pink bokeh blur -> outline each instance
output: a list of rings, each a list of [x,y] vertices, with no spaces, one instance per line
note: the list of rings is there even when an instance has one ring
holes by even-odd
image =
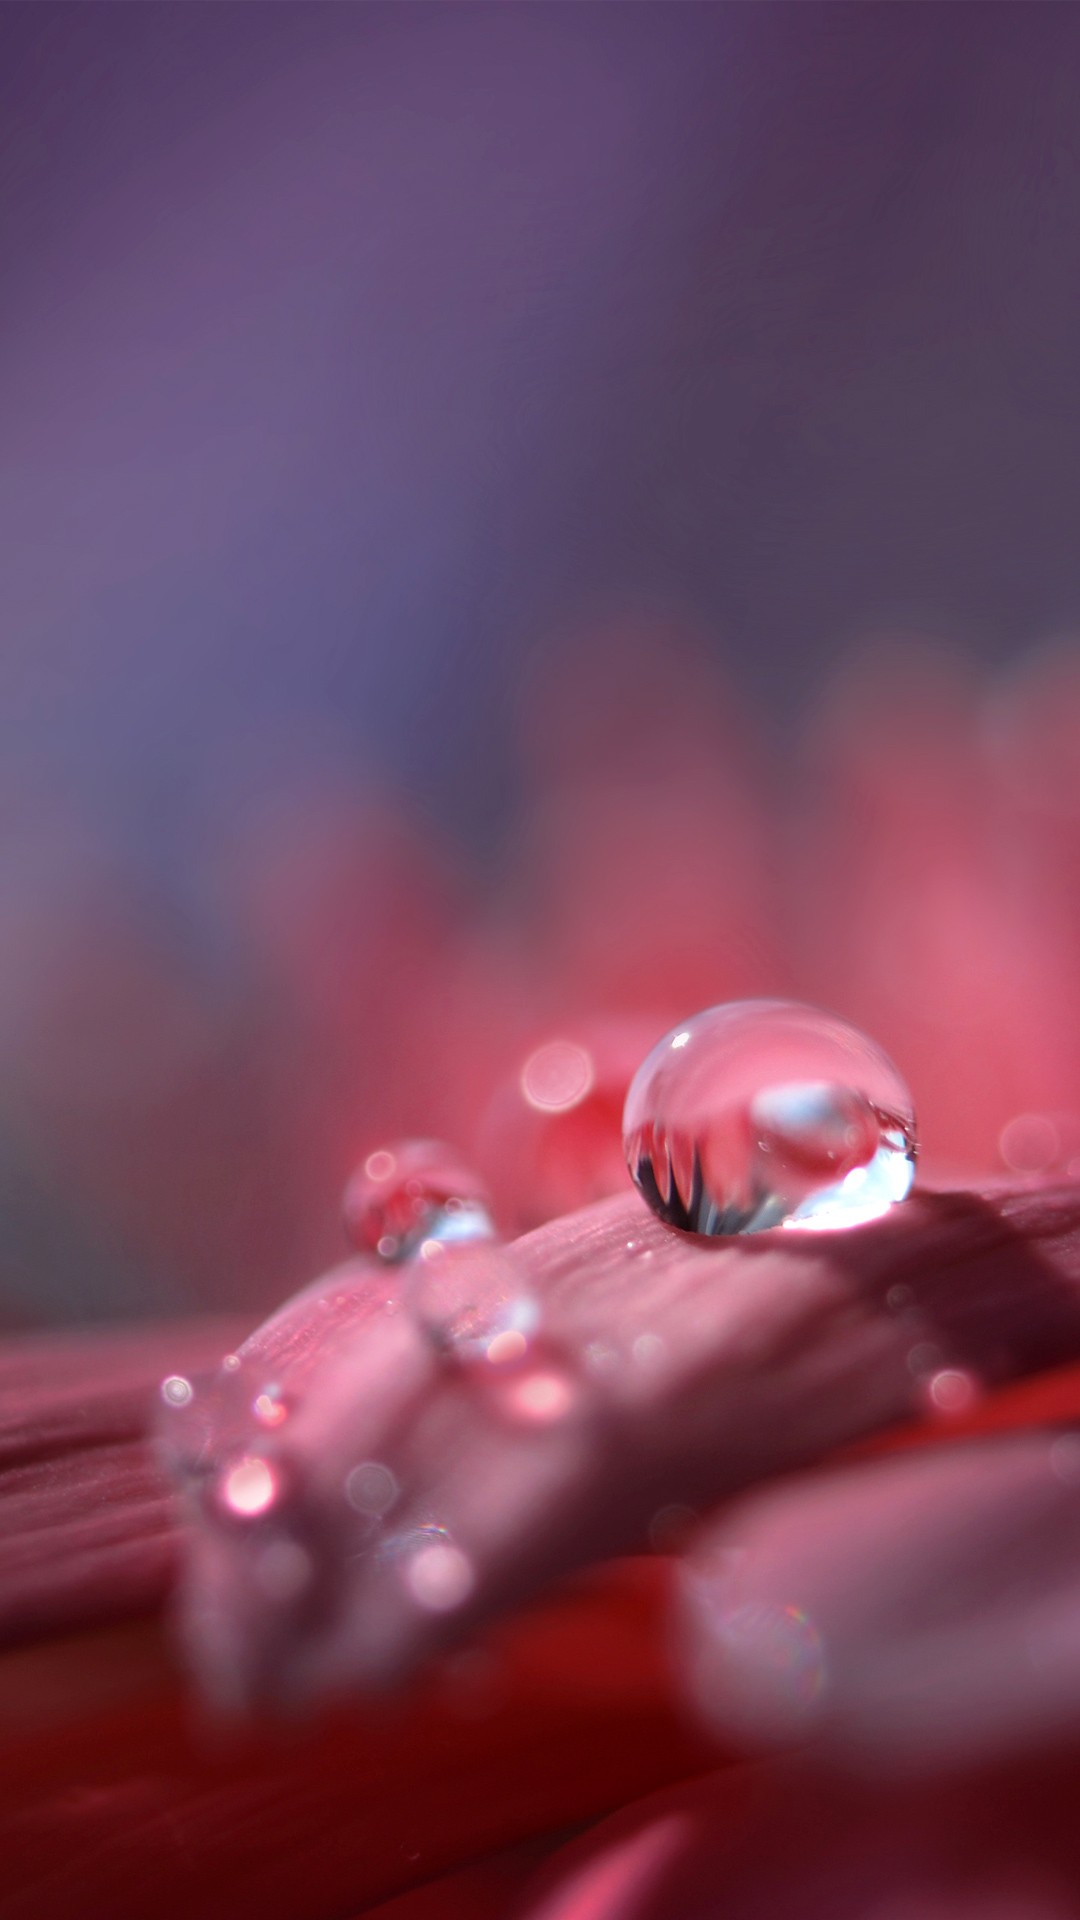
[[[926,1179],[1080,1169],[1080,1019],[1072,986],[1080,961],[1080,657],[1063,647],[990,682],[948,657],[899,642],[852,658],[826,688],[786,766],[776,769],[698,647],[670,627],[583,629],[523,686],[515,728],[527,804],[503,848],[501,877],[484,876],[400,799],[319,775],[270,800],[215,849],[206,870],[231,947],[243,955],[243,978],[224,985],[166,934],[117,874],[106,845],[82,838],[75,875],[39,860],[4,891],[4,1077],[25,1158],[51,1166],[63,1206],[123,1251],[156,1306],[155,1283],[200,1303],[267,1307],[341,1251],[340,1192],[357,1159],[386,1139],[417,1132],[450,1138],[481,1168],[506,1227],[526,1227],[624,1184],[618,1127],[625,1084],[649,1045],[679,1017],[726,998],[779,991],[835,1009],[871,1033],[896,1059],[917,1096]]]

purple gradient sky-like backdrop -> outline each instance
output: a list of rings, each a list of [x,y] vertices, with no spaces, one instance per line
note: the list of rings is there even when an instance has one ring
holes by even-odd
[[[1073,619],[1080,608],[1078,312],[1080,195],[1069,80],[1080,54],[1080,18],[1071,7],[789,7],[62,5],[0,11],[3,293],[1,323],[3,749],[163,849],[280,750],[283,731],[393,772],[467,831],[484,831],[506,790],[502,714],[522,655],[596,595],[671,603],[698,621],[743,687],[782,716],[797,708],[837,649],[882,621],[912,619],[998,657]]]
[[[735,935],[760,846],[725,719],[738,702],[760,723],[778,799],[789,745],[847,649],[881,631],[958,643],[989,669],[1074,628],[1080,613],[1080,168],[1074,126],[1080,11],[1060,5],[597,5],[60,4],[0,5],[0,1291],[33,1315],[203,1298],[221,1270],[222,1296],[265,1303],[323,1249],[348,1134],[408,1072],[402,1055],[459,968],[409,837],[364,809],[399,804],[470,859],[498,899],[508,866],[558,950],[558,889],[602,925],[574,991],[618,1003],[615,905],[651,825],[653,870],[671,856],[663,914],[715,956],[717,991],[755,991],[774,976]],[[671,620],[670,683],[695,722],[665,762],[688,776],[622,805],[633,772],[614,754],[610,811],[583,836],[578,765],[564,803],[570,834],[529,867],[529,824],[566,768],[523,745],[523,687],[540,686],[534,735],[599,701],[613,738],[634,706],[653,714],[657,649],[626,644],[552,695],[556,639],[601,628],[613,613]],[[1002,1081],[1000,1116],[972,1070],[958,1097],[999,1122],[1043,1093]],[[934,951],[960,951],[945,914]],[[914,925],[898,869],[896,920]],[[487,926],[484,967],[504,951]]]

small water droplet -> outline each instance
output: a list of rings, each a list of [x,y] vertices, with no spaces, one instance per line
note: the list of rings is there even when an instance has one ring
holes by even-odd
[[[406,1296],[409,1307],[442,1350],[461,1359],[489,1358],[493,1365],[518,1359],[539,1325],[538,1303],[528,1292],[514,1258],[491,1242],[449,1243],[429,1240],[421,1245],[420,1256],[404,1270],[408,1282]]]
[[[167,1376],[160,1388],[161,1399],[167,1407],[177,1409],[189,1406],[194,1397],[194,1389],[190,1380],[180,1375]]]
[[[878,1218],[908,1194],[914,1176],[915,1124],[911,1097],[895,1067],[867,1037],[835,1017],[792,1002],[755,1000],[714,1007],[684,1023],[651,1051],[631,1082],[624,1115],[624,1145],[631,1174],[654,1211],[669,1225],[710,1236],[752,1233],[775,1227],[837,1230]]]
[[[433,1140],[410,1140],[371,1152],[350,1180],[344,1196],[346,1234],[361,1251],[373,1252],[386,1261],[406,1259],[424,1239],[455,1240],[487,1239],[493,1235],[487,1191],[479,1178],[448,1145]]]

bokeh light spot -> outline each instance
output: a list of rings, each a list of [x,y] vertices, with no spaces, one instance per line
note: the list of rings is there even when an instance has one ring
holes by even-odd
[[[999,1150],[1004,1164],[1014,1171],[1022,1173],[1044,1172],[1056,1163],[1061,1153],[1061,1142],[1057,1126],[1046,1114],[1024,1113],[1013,1117],[1002,1129],[999,1141]]]
[[[253,1402],[253,1411],[257,1420],[264,1426],[273,1428],[280,1425],[287,1417],[288,1407],[272,1389],[260,1393]]]
[[[508,1411],[527,1422],[542,1425],[562,1418],[569,1410],[574,1396],[572,1383],[566,1375],[553,1369],[536,1369],[513,1383],[508,1402]]]
[[[245,1518],[258,1516],[268,1510],[275,1500],[278,1489],[277,1477],[269,1463],[264,1459],[252,1456],[243,1458],[227,1472],[224,1478],[221,1491],[224,1504],[234,1513]]]
[[[447,1542],[423,1546],[408,1560],[405,1572],[406,1584],[417,1603],[431,1612],[448,1612],[458,1607],[467,1599],[475,1584],[475,1577],[469,1558],[457,1547]]]
[[[942,1413],[955,1415],[967,1412],[975,1405],[979,1396],[978,1386],[972,1375],[961,1369],[945,1368],[933,1374],[927,1385],[927,1395],[932,1409]]]
[[[520,1328],[509,1328],[495,1334],[487,1344],[485,1351],[485,1359],[494,1366],[510,1365],[523,1359],[527,1351],[528,1343],[525,1333]]]
[[[398,1495],[398,1483],[392,1471],[380,1461],[366,1461],[355,1466],[346,1477],[345,1486],[346,1498],[355,1511],[366,1515],[381,1516],[391,1508]]]
[[[529,1056],[522,1070],[521,1085],[525,1099],[532,1107],[545,1112],[565,1111],[578,1105],[591,1090],[595,1076],[594,1063],[586,1049],[575,1043],[557,1040],[542,1046]]]

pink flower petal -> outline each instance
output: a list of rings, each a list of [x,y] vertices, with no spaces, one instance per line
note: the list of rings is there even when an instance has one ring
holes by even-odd
[[[8,1341],[0,1351],[0,1643],[93,1621],[123,1618],[161,1601],[176,1565],[177,1502],[147,1437],[159,1379],[179,1364],[196,1371],[217,1359],[238,1336],[234,1321],[203,1321],[179,1329],[158,1327],[80,1335],[36,1336]]]
[[[1047,1187],[982,1196],[925,1194],[884,1221],[847,1235],[768,1235],[733,1245],[702,1244],[661,1227],[634,1197],[566,1217],[516,1243],[510,1257],[543,1312],[543,1339],[521,1364],[524,1374],[444,1363],[407,1312],[309,1351],[311,1374],[291,1420],[269,1439],[252,1430],[245,1445],[284,1477],[277,1528],[225,1526],[205,1507],[184,1599],[190,1642],[209,1679],[228,1671],[238,1701],[262,1694],[292,1700],[353,1685],[384,1685],[574,1566],[641,1546],[673,1510],[701,1510],[759,1480],[811,1463],[853,1439],[931,1414],[945,1432],[988,1387],[1080,1353],[1080,1189]],[[394,1489],[393,1509],[358,1518],[346,1491],[352,1471],[367,1462],[383,1469]],[[451,1547],[455,1578],[435,1605],[429,1580],[414,1579],[413,1551]],[[267,1597],[281,1544],[307,1554],[309,1579]],[[537,1369],[558,1392],[520,1393]],[[942,1387],[955,1379],[964,1386],[963,1405]],[[284,1315],[305,1324],[302,1301]]]
[[[1049,1432],[971,1443],[796,1482],[742,1503],[703,1539],[684,1575],[685,1661],[694,1698],[724,1737],[755,1745],[811,1739],[845,1765],[939,1769],[1059,1735],[1080,1725],[1080,1434]]]

